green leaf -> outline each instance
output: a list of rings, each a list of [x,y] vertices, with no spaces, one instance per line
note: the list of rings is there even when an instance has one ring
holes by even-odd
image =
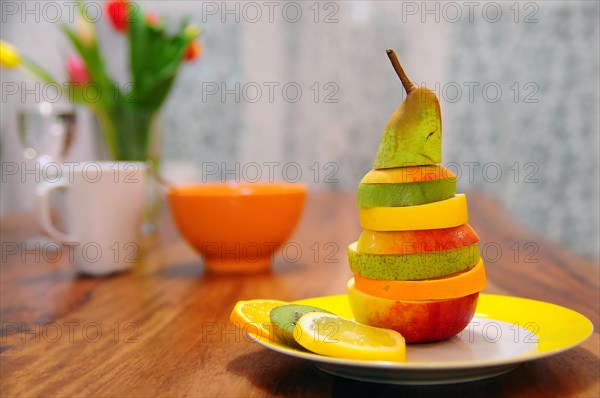
[[[56,79],[45,70],[36,63],[25,56],[21,55],[21,62],[24,68],[28,71],[35,77],[47,83],[54,84],[58,85]]]
[[[175,36],[164,42],[164,47],[162,53],[162,57],[157,57],[157,62],[154,63],[153,79],[146,84],[138,93],[141,102],[145,104],[151,104],[154,106],[160,107],[167,97],[176,77],[180,67],[183,62],[183,56],[188,45],[191,40],[180,36]]]
[[[62,24],[62,28],[84,62],[92,81],[97,87],[101,91],[100,102],[106,106],[109,106],[113,103],[119,101],[120,91],[106,73],[102,56],[96,43],[89,46],[84,45],[70,28]]]

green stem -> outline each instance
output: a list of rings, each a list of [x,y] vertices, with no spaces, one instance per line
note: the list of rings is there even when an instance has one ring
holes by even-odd
[[[29,72],[33,77],[38,78],[43,81],[47,83],[54,84],[60,87],[59,83],[57,83],[56,79],[52,76],[36,63],[25,56],[21,55],[21,63],[25,71]]]
[[[106,110],[99,108],[92,109],[98,120],[102,134],[110,155],[112,159],[116,160],[119,156],[116,141],[116,137],[117,133],[114,122],[109,114]]]
[[[102,109],[97,109],[95,113],[98,118],[103,135],[111,157],[115,160],[138,161],[145,161],[150,159],[150,144],[152,140],[153,132],[153,123],[155,115],[155,111],[151,110],[120,106],[108,110]]]
[[[394,69],[399,77],[408,95],[416,88],[414,84],[410,80],[403,69],[395,53],[392,49],[388,49],[386,52],[392,64]]]

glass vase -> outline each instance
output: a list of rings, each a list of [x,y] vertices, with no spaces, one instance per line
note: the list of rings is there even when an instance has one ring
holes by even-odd
[[[98,140],[99,156],[100,160],[129,161],[140,161],[148,163],[146,182],[146,199],[144,211],[143,233],[147,235],[156,231],[164,200],[159,183],[156,179],[153,169],[158,171],[162,152],[160,113],[154,110],[132,107],[121,107],[108,110],[95,111],[97,121],[96,125],[98,132],[96,136]]]
[[[157,118],[157,111],[142,108],[128,107],[117,107],[107,110],[97,110],[95,113],[101,130],[101,134],[110,159],[120,161],[146,161],[156,159],[159,154],[153,153],[155,148],[156,124],[154,123]]]

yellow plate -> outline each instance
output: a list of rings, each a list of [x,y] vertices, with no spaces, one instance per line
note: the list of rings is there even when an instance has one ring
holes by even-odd
[[[507,372],[524,362],[550,356],[575,347],[587,339],[593,333],[593,325],[586,317],[572,310],[553,304],[522,298],[481,294],[473,321],[461,334],[449,340],[436,343],[407,345],[407,361],[403,363],[351,360],[323,356],[268,341],[261,341],[251,334],[250,338],[269,349],[295,357],[310,360],[321,370],[340,376],[365,381],[398,384],[441,384],[477,380],[495,376]],[[344,317],[353,318],[346,295],[338,295],[303,300],[296,302],[322,308]]]

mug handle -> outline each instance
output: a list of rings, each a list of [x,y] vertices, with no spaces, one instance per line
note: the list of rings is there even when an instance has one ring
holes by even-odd
[[[67,234],[57,229],[52,222],[50,214],[50,197],[52,192],[57,189],[66,189],[68,182],[65,180],[61,180],[55,183],[45,183],[39,186],[36,192],[38,201],[37,206],[38,211],[37,215],[43,231],[46,234],[51,238],[63,243],[68,242],[72,242],[75,240]]]

